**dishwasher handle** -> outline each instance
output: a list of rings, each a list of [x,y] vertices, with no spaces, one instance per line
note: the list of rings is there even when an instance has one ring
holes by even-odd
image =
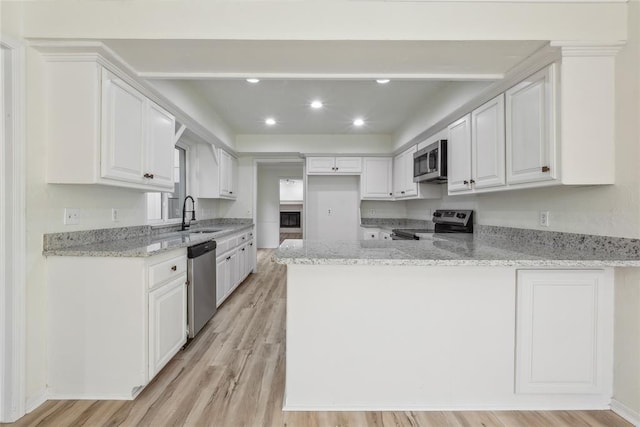
[[[198,257],[212,251],[215,251],[216,247],[216,242],[213,240],[211,240],[189,247],[188,248],[187,254],[190,259]]]

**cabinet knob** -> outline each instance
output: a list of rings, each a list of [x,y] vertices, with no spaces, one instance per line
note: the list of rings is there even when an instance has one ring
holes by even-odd
[[[390,196],[394,195],[392,194],[394,193],[389,193]]]
[[[150,173],[145,173],[143,176],[146,178],[152,179],[154,178],[154,174]]]
[[[231,259],[231,256],[230,256],[225,259],[228,261]]]
[[[176,271],[177,270],[177,266],[175,265],[171,267],[172,272],[173,271]]]
[[[470,184],[475,184],[475,180],[471,179],[470,182]]]
[[[401,194],[405,194],[405,191],[401,191]]]
[[[550,170],[551,169],[547,166],[542,166],[541,170],[543,171],[541,172],[549,172]]]
[[[469,181],[465,180],[463,182],[464,185],[468,185],[469,183]]]
[[[246,248],[242,248],[242,251],[245,251]]]
[[[233,194],[233,191],[229,191],[229,194]]]

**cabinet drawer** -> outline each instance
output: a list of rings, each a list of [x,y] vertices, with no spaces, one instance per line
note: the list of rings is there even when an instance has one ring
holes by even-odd
[[[156,264],[149,267],[149,287],[152,288],[174,277],[181,275],[186,274],[187,260],[187,256],[183,255]]]

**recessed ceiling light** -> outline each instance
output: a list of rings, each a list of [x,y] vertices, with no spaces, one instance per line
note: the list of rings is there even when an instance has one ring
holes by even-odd
[[[353,125],[357,127],[360,127],[364,125],[364,120],[361,118],[357,118],[353,121]]]
[[[377,79],[376,82],[380,84],[385,84],[390,82],[390,79]]]
[[[246,81],[250,83],[258,83],[260,80],[256,78],[247,78]]]
[[[269,126],[272,126],[276,124],[276,120],[275,119],[270,117],[265,120],[265,124]]]
[[[310,106],[314,109],[319,109],[323,107],[323,103],[322,102],[318,100],[315,100],[311,102]]]

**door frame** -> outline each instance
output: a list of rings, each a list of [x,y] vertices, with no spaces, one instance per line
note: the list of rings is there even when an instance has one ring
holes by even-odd
[[[0,33],[1,74],[0,83],[3,94],[3,118],[0,122],[0,250],[0,313],[5,313],[0,318],[0,422],[12,422],[23,416],[26,411],[26,216],[25,83],[25,46],[23,42]]]

